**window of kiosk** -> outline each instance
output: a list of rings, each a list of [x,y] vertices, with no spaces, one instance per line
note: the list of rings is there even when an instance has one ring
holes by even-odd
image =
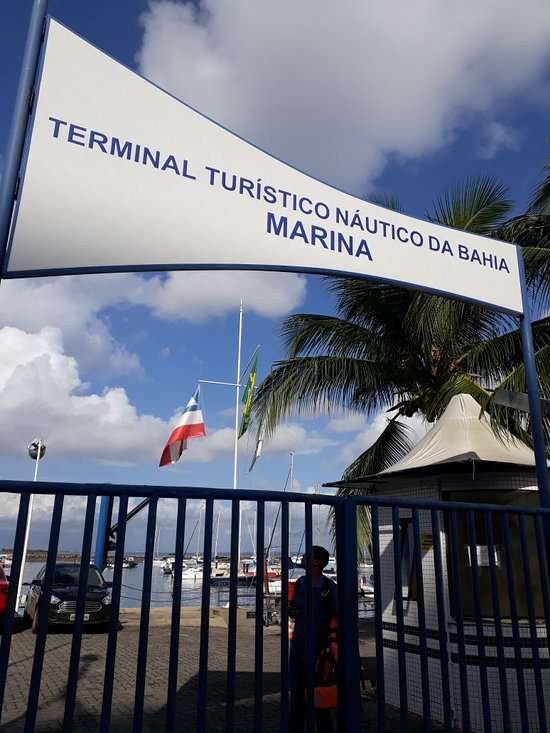
[[[495,618],[491,578],[491,567],[493,563],[501,618],[511,617],[510,595],[511,587],[507,574],[503,528],[503,520],[508,522],[510,543],[508,548],[511,558],[514,597],[516,602],[518,619],[527,618],[528,612],[525,577],[519,527],[519,514],[492,513],[488,516],[492,528],[494,556],[490,558],[484,512],[474,511],[476,564],[472,562],[472,552],[468,538],[467,512],[457,511],[457,545],[460,580],[460,590],[464,617],[475,617],[473,574],[475,565],[479,585],[482,617]],[[508,491],[458,491],[447,494],[448,501],[476,503],[501,504],[530,507],[539,505],[537,491]],[[537,549],[533,517],[525,514],[525,535],[530,575],[529,579],[533,595],[536,618],[544,618],[544,611],[541,587],[541,571]],[[445,529],[447,537],[447,563],[452,616],[456,616],[455,584],[453,578],[449,514],[445,511]]]

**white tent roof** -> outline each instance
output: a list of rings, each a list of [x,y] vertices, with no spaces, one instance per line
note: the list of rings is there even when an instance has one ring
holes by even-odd
[[[486,413],[480,418],[480,406],[471,395],[461,394],[452,398],[446,410],[432,428],[402,460],[377,474],[381,476],[424,467],[470,460],[496,462],[527,466],[535,466],[534,452],[507,432],[498,437],[494,434]]]

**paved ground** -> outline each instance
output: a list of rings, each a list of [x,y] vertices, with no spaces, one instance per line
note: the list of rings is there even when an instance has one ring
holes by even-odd
[[[58,733],[62,728],[66,684],[72,637],[70,632],[53,630],[48,633],[36,731],[43,733]],[[164,728],[166,705],[169,646],[169,623],[165,608],[152,611],[149,638],[143,728],[144,733],[160,733]],[[127,613],[121,616],[121,628],[118,636],[111,724],[111,733],[127,733],[132,730],[139,630],[137,614]],[[99,731],[107,633],[89,633],[83,634],[75,720],[72,731]],[[16,733],[24,729],[28,690],[36,637],[21,623],[12,637],[10,660],[0,730],[4,733]],[[198,614],[187,611],[182,624],[176,706],[177,731],[195,731],[199,648]],[[213,733],[224,730],[225,714],[225,681],[227,629],[222,613],[213,617],[209,637],[209,666],[207,700],[207,731]],[[253,729],[254,699],[254,623],[243,616],[239,621],[238,634],[236,713],[236,731],[248,732]],[[264,733],[280,732],[279,655],[281,630],[277,625],[264,628],[264,660],[262,726]],[[376,731],[376,702],[371,685],[367,679],[363,699],[363,721],[360,731]],[[368,676],[374,669],[374,642],[372,624],[365,624],[361,633],[361,656]],[[400,731],[397,712],[388,708],[387,732]],[[412,718],[410,731],[421,730]]]

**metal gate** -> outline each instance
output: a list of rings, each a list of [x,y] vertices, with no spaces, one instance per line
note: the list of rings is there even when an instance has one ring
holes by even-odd
[[[386,497],[342,497],[262,491],[17,482],[0,482],[1,492],[19,497],[8,598],[0,647],[0,692],[3,730],[116,730],[281,731],[288,730],[288,635],[289,525],[292,512],[302,512],[305,555],[314,543],[314,509],[321,504],[333,510],[339,610],[339,657],[338,706],[333,719],[339,733],[375,729],[382,731],[547,731],[550,681],[548,642],[550,607],[546,537],[550,511],[536,508],[390,499]],[[90,565],[98,501],[103,495],[115,498],[118,517],[109,631],[91,634],[85,625],[86,576],[81,572],[74,623],[67,634],[48,630],[46,614],[40,614],[35,637],[15,612],[30,494],[51,495],[53,504],[42,596],[47,600],[54,592],[53,581],[65,503],[72,497],[85,497],[85,510],[79,552],[81,569]],[[245,501],[256,505],[256,557],[264,557],[269,541],[265,518],[276,506],[280,530],[281,584],[276,627],[266,624],[265,564],[258,562],[247,613],[238,607],[240,505]],[[149,499],[144,540],[141,604],[133,629],[124,625],[125,611],[121,595],[129,502],[136,497]],[[158,509],[160,501],[170,501],[176,521],[172,601],[159,626],[151,602]],[[197,500],[204,505],[203,573],[193,629],[181,604],[186,516],[189,502]],[[213,611],[211,596],[215,502],[226,502],[231,514],[231,543],[226,608]],[[369,509],[372,526],[372,618],[358,618],[357,508]],[[308,724],[314,730],[312,704]],[[224,626],[214,626],[213,614]],[[313,672],[307,682],[312,692]]]

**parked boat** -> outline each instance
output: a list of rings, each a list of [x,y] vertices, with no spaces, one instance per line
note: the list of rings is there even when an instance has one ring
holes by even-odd
[[[127,569],[137,567],[138,563],[135,561],[134,557],[124,557],[122,563],[122,568]],[[107,562],[107,567],[111,569],[115,567],[115,558],[110,558]]]
[[[172,575],[173,573],[175,562],[175,557],[169,557],[162,558],[164,562],[162,566],[163,573],[166,575]]]
[[[197,580],[202,581],[203,573],[203,568],[199,566],[186,566],[184,565],[182,569],[182,580],[193,580],[193,582]]]

